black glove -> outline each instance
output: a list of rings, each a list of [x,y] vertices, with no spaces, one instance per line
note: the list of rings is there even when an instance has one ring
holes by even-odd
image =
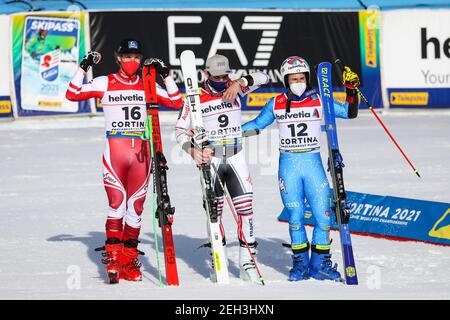
[[[154,66],[157,73],[161,75],[164,80],[169,74],[169,69],[161,59],[155,58],[147,58],[144,62],[144,66]]]
[[[100,63],[101,59],[102,58],[100,52],[90,51],[88,53],[83,59],[80,64],[80,67],[86,72],[88,71],[89,67],[90,67],[99,63]]]

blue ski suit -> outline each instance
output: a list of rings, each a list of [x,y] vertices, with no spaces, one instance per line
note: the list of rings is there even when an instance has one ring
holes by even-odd
[[[284,207],[279,219],[289,221],[289,229],[292,250],[301,249],[309,246],[308,240],[304,225],[305,197],[311,207],[312,213],[316,221],[311,244],[324,249],[329,248],[329,238],[331,203],[332,195],[330,191],[329,184],[322,162],[320,152],[323,116],[323,108],[318,93],[315,89],[310,89],[299,97],[294,95],[289,98],[285,92],[268,101],[258,116],[253,120],[246,123],[242,127],[244,131],[257,129],[261,130],[269,126],[276,119],[279,131],[279,148],[280,152],[278,176],[280,193]],[[349,112],[349,101],[342,104],[335,101],[334,105],[336,117],[343,118],[356,117]]]

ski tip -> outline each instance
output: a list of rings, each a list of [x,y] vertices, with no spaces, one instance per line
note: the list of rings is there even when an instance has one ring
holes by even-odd
[[[195,59],[195,55],[193,51],[191,50],[185,50],[181,53],[180,58],[183,59],[185,58],[183,57],[189,58],[194,57]]]

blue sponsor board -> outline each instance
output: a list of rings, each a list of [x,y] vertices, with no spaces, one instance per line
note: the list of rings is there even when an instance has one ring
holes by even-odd
[[[347,198],[351,213],[350,228],[352,232],[364,233],[374,235],[401,239],[421,241],[445,245],[450,245],[450,203],[437,202],[368,194],[353,192],[347,192]],[[305,223],[315,225],[315,220],[311,213],[309,205],[306,202]],[[287,221],[289,217],[281,214],[278,218],[281,221]],[[332,218],[332,228],[337,228],[337,224],[334,218]]]
[[[389,99],[389,103],[391,108],[406,108],[404,107],[413,108],[431,108],[448,108],[450,105],[450,88],[387,88],[388,95]]]

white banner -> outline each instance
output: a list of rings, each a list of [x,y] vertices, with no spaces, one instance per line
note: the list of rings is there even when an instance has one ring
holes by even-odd
[[[9,51],[10,45],[10,28],[9,24],[10,18],[8,15],[0,15],[0,39],[2,39],[3,47],[0,51],[0,96],[10,96],[10,79],[11,81],[10,72],[10,66],[9,57],[10,49]]]
[[[384,11],[382,15],[381,32],[381,60],[383,84],[385,88],[422,88],[426,89],[437,88],[450,88],[450,10],[439,9],[431,10],[400,10]]]
[[[12,117],[11,96],[10,87],[12,78],[11,74],[10,61],[10,16],[6,15],[0,15],[0,40],[1,38],[4,46],[2,51],[0,49],[0,118],[8,117]]]

